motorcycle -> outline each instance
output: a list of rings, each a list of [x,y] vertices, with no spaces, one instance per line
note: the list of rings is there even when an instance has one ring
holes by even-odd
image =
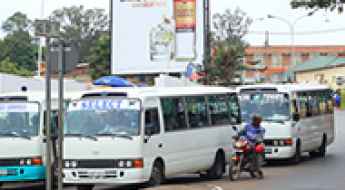
[[[242,172],[248,172],[252,178],[256,178],[263,179],[264,175],[261,169],[262,164],[263,166],[264,160],[265,150],[265,146],[263,142],[263,138],[261,139],[257,139],[255,146],[251,145],[247,138],[239,133],[237,127],[232,128],[238,133],[233,137],[233,141],[234,153],[231,159],[231,163],[229,167],[229,177],[232,182],[240,178]]]

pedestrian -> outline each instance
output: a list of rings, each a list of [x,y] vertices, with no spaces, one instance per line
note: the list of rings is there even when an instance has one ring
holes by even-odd
[[[340,108],[341,102],[341,90],[339,89],[337,89],[334,95],[334,103],[336,108]]]

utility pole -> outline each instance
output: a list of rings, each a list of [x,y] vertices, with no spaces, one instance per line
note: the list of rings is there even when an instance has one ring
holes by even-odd
[[[58,56],[58,72],[59,72],[58,97],[59,97],[58,102],[59,107],[58,112],[58,131],[59,129],[58,138],[58,145],[59,149],[58,158],[57,163],[58,161],[58,190],[63,190],[63,145],[64,125],[64,77],[65,49],[65,45],[63,41],[64,40],[59,40],[58,51],[59,55]]]
[[[45,122],[46,136],[46,190],[52,190],[53,179],[52,168],[52,160],[51,155],[53,143],[52,144],[51,131],[51,65],[49,62],[50,41],[50,39],[47,35],[46,40],[47,51],[46,60],[46,69],[45,73],[46,77],[46,118]]]
[[[46,60],[45,83],[46,83],[45,88],[45,118],[44,128],[46,137],[45,136],[46,148],[45,156],[46,176],[46,190],[52,190],[53,186],[53,177],[52,150],[53,146],[51,126],[51,68],[50,57],[51,45],[50,43],[52,38],[57,38],[59,34],[60,28],[60,24],[56,22],[52,22],[48,20],[35,20],[35,35],[41,37],[45,37],[46,44],[47,50],[46,56]]]
[[[206,75],[205,77],[206,79],[206,84],[208,84],[209,83],[208,78],[208,74],[207,72],[209,64],[211,64],[211,56],[210,37],[210,1],[208,0],[204,0],[204,39],[204,58],[203,63],[204,67],[204,71]]]

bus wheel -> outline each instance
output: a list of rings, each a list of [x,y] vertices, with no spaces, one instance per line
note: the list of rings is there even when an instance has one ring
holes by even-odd
[[[295,164],[299,164],[301,161],[301,146],[299,140],[296,145],[296,149],[295,154],[291,160],[292,163]]]
[[[310,156],[316,158],[314,157],[319,157],[324,158],[326,156],[327,148],[327,137],[325,136],[324,135],[323,140],[321,146],[315,151],[310,152],[309,154]]]
[[[224,154],[219,153],[218,152],[214,163],[210,170],[207,172],[208,178],[213,179],[221,179],[223,176],[225,168],[225,159],[223,155]]]
[[[327,137],[325,136],[324,135],[323,140],[321,147],[319,149],[319,156],[323,158],[326,157],[327,147]]]
[[[157,161],[154,164],[154,165],[152,169],[150,180],[148,181],[147,185],[151,187],[155,187],[158,186],[163,183],[164,179],[164,175],[163,170],[164,172],[163,164],[161,162]]]
[[[92,190],[94,187],[94,185],[79,185],[78,187],[77,185],[77,190]]]

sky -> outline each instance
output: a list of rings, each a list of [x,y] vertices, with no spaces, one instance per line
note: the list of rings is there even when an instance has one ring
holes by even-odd
[[[292,10],[289,5],[290,0],[211,0],[211,10],[212,14],[219,12],[223,12],[227,9],[235,10],[238,7],[247,13],[254,21],[250,28],[250,33],[246,36],[246,40],[252,45],[263,45],[265,40],[264,31],[269,31],[270,35],[270,45],[291,45],[291,39],[288,24],[276,19],[268,19],[266,15],[270,14],[284,18],[289,22],[293,22],[297,18],[305,15],[309,12],[303,9],[297,10]],[[310,17],[305,17],[297,22],[294,28],[296,32],[294,43],[298,45],[345,45],[345,13],[341,15],[336,13],[332,13],[321,10]],[[11,0],[5,2],[0,8],[0,22],[3,22],[16,11],[20,11],[27,14],[32,19],[41,18],[41,4],[42,0]],[[109,0],[43,0],[45,3],[45,16],[54,10],[65,6],[78,5],[83,5],[88,8],[103,8],[109,11]]]

